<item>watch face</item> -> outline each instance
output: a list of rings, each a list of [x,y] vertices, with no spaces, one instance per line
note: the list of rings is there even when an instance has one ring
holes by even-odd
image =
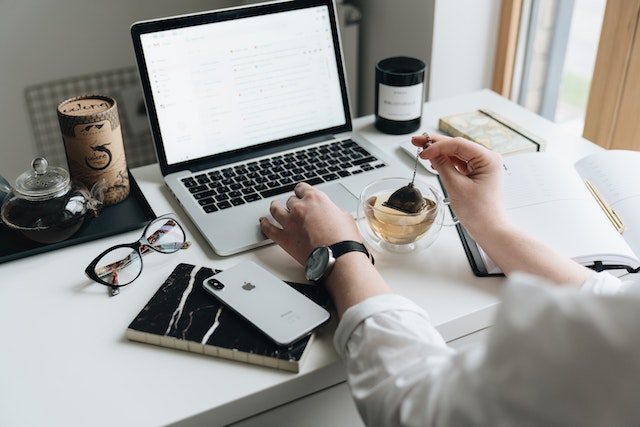
[[[307,279],[312,281],[316,281],[321,279],[325,272],[330,258],[330,253],[329,248],[325,246],[322,246],[315,249],[314,250],[309,257],[306,264],[305,273]]]

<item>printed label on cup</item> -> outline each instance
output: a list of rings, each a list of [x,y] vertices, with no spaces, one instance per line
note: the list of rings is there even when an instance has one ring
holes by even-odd
[[[378,111],[378,115],[383,118],[396,121],[404,121],[413,120],[421,117],[422,109],[422,103],[423,83],[410,86],[390,86],[380,83],[379,86]]]
[[[128,173],[122,136],[116,101],[112,98],[104,96],[96,95],[69,99],[58,106],[58,114],[71,176],[85,184],[89,188],[102,179],[106,181],[107,188],[103,198],[106,206],[118,203],[127,197],[130,190]]]

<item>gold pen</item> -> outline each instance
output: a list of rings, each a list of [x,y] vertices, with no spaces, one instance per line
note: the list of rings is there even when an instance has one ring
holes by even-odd
[[[589,180],[585,179],[584,181],[589,190],[614,226],[619,233],[623,233],[625,228],[623,222],[614,210],[608,206],[597,189]]]

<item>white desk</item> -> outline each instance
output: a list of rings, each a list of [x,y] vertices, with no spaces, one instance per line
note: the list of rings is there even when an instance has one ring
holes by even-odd
[[[74,425],[110,426],[117,425],[156,426],[184,421],[188,424],[225,425],[344,381],[342,366],[332,346],[332,326],[321,329],[301,373],[293,374],[207,356],[130,342],[124,337],[127,326],[178,262],[186,262],[226,269],[244,258],[257,261],[285,279],[303,281],[302,269],[280,249],[273,245],[232,257],[219,258],[205,243],[164,188],[157,165],[150,165],[132,171],[156,214],[175,211],[185,224],[193,247],[173,255],[155,254],[145,258],[145,269],[137,282],[123,290],[119,296],[110,298],[105,287],[93,283],[84,277],[84,268],[92,258],[108,246],[138,239],[140,230],[0,265],[0,425]],[[423,252],[404,257],[378,255],[376,266],[397,292],[409,297],[428,310],[439,330],[449,341],[490,326],[503,278],[476,278],[471,271],[455,229],[444,228],[435,245]],[[452,99],[425,104],[422,131],[434,131],[438,117],[482,107],[490,108],[534,131],[548,141],[548,151],[556,151],[570,159],[576,159],[597,149],[594,145],[562,133],[557,126],[488,91],[481,91]],[[396,147],[410,137],[383,135],[374,129],[372,115],[355,120],[355,128],[385,150],[403,158],[408,175],[413,162]]]

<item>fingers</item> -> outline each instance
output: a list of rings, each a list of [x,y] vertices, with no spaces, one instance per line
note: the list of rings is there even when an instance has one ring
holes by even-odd
[[[435,143],[426,148],[421,155],[422,158],[431,159],[439,156],[454,157],[463,161],[467,162],[472,159],[490,155],[491,151],[480,144],[472,142],[460,137],[454,138],[439,136],[441,137],[433,138]]]
[[[313,187],[306,183],[303,182],[296,185],[294,189],[294,195],[288,198],[283,206],[281,202],[277,200],[272,201],[269,208],[269,211],[271,215],[276,222],[284,227],[292,220],[292,214],[295,210],[295,206],[302,203],[302,199]],[[265,216],[259,219],[263,233],[268,237],[275,235],[282,234],[283,230],[270,222]]]
[[[426,134],[411,137],[411,141],[413,145],[425,148],[419,157],[426,159],[431,159],[439,155],[456,157],[464,161],[467,161],[478,156],[485,155],[488,149],[481,145],[460,137],[453,138],[448,136],[433,134]]]
[[[431,145],[444,139],[450,139],[452,138],[443,135],[423,133],[422,135],[413,136],[411,140],[412,144],[419,147],[426,148]]]
[[[273,218],[281,224],[289,212],[289,209],[283,206],[278,200],[273,200],[270,205],[270,212]]]
[[[282,233],[282,230],[271,222],[267,217],[259,217],[259,222],[261,230],[265,236],[275,242],[279,241],[278,235]]]
[[[301,199],[302,199],[309,189],[312,189],[313,187],[307,183],[303,182],[299,182],[294,188],[294,192],[295,196]]]

